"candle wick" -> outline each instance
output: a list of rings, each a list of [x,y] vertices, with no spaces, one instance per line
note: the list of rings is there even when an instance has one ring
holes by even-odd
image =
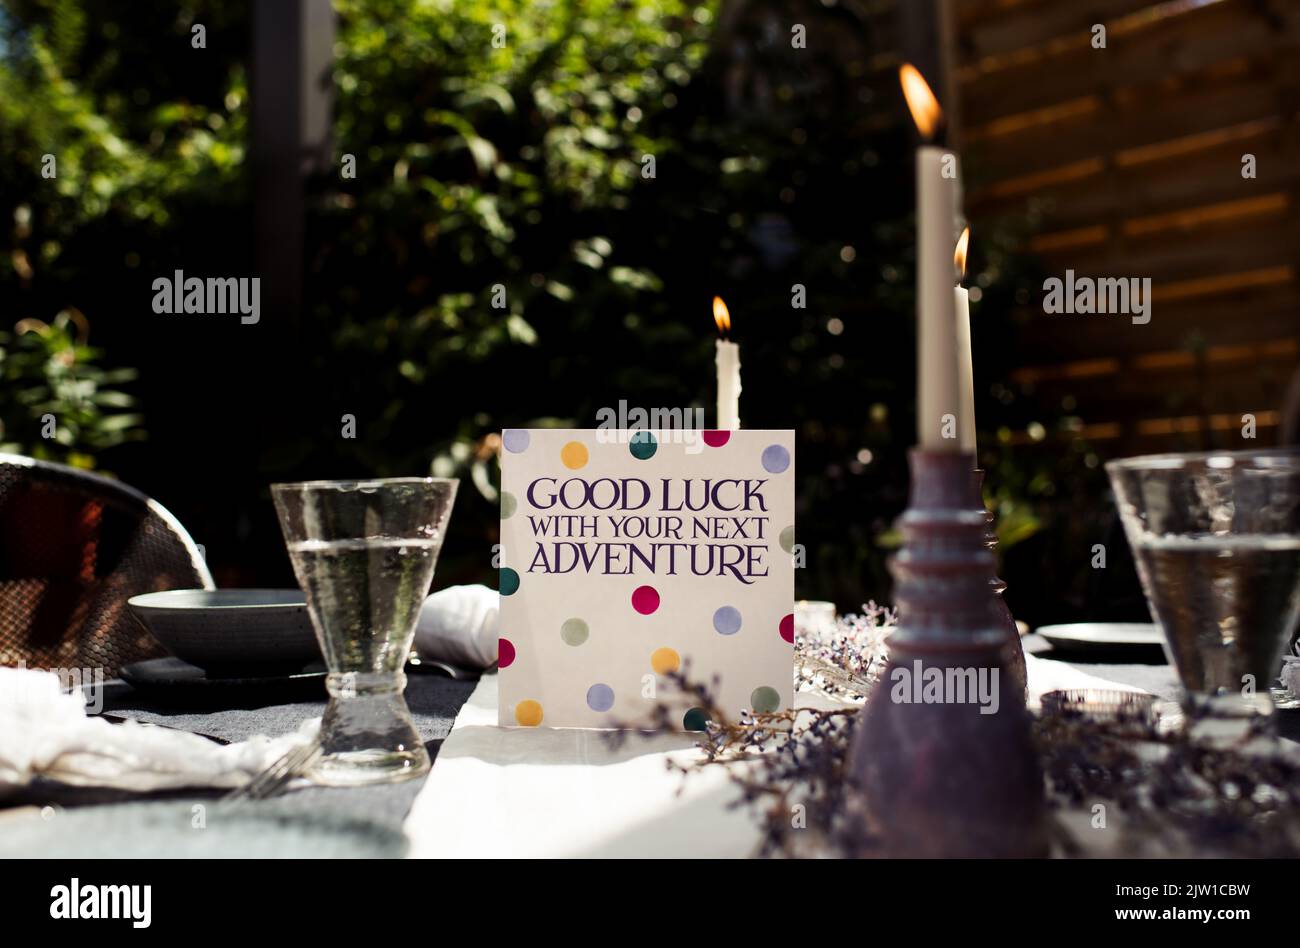
[[[946,115],[940,111],[930,135],[926,142],[929,145],[946,149],[948,145],[948,131]]]

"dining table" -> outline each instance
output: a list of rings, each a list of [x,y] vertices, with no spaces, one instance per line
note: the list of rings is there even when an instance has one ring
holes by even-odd
[[[111,791],[46,787],[0,803],[0,856],[93,857],[281,856],[290,857],[399,857],[428,846],[412,846],[407,818],[426,781],[439,773],[439,752],[479,682],[475,677],[452,678],[432,670],[408,673],[405,695],[413,720],[433,762],[430,775],[390,784],[345,788],[309,786],[289,790],[266,800],[246,801],[233,811],[219,806],[220,792],[171,792],[141,796]],[[294,732],[305,719],[319,716],[325,708],[324,694],[218,701],[197,707],[138,691],[116,678],[104,683],[102,714],[112,721],[136,721],[192,732],[219,742],[236,742],[258,735],[273,737]],[[1174,670],[1156,654],[1125,652],[1060,653],[1036,634],[1022,637],[1026,654],[1034,656],[1036,667],[1054,673],[1074,672],[1152,693],[1162,700],[1177,700],[1178,686]],[[1282,741],[1300,743],[1300,711],[1279,711],[1278,730]]]

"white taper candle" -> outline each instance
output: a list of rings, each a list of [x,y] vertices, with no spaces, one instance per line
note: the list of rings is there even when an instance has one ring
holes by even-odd
[[[955,303],[953,291],[953,254],[957,206],[958,156],[939,147],[927,145],[918,149],[916,161],[917,191],[918,408],[917,441],[924,450],[954,452],[961,448],[956,431],[960,410]]]
[[[739,399],[741,388],[739,348],[736,343],[720,339],[716,343],[717,400],[716,401],[716,424],[718,430],[736,430],[740,428],[739,409]]]
[[[977,452],[974,401],[973,366],[968,289],[960,285],[954,288],[954,299],[957,341],[957,354],[959,363],[960,413],[958,419],[958,431],[960,447],[963,452],[972,453]]]

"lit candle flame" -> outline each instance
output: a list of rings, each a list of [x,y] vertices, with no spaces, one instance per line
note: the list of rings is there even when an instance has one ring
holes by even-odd
[[[899,70],[900,83],[913,121],[922,137],[928,140],[933,138],[942,119],[942,111],[930,87],[920,72],[909,63],[904,63]]]
[[[715,296],[712,301],[712,305],[713,315],[720,335],[725,338],[729,336],[731,325],[731,321],[728,309],[721,297]]]
[[[963,231],[957,242],[954,253],[954,265],[959,275],[958,282],[963,281],[966,275],[970,230],[969,225]]]

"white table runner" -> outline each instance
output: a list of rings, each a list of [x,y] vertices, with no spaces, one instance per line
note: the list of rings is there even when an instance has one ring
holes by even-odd
[[[630,735],[620,748],[610,747],[605,732],[573,729],[502,728],[497,726],[497,675],[485,675],[459,714],[438,755],[430,777],[416,799],[405,826],[413,857],[494,857],[747,856],[758,835],[747,813],[724,808],[734,792],[721,767],[685,779],[667,770],[669,759],[687,762],[699,759],[691,735]]]
[[[692,735],[630,735],[620,748],[611,747],[603,731],[503,728],[497,726],[497,676],[485,675],[460,713],[405,823],[413,857],[742,857],[751,854],[759,839],[759,828],[746,808],[727,809],[737,793],[722,767],[705,768],[687,778],[668,770],[668,760],[686,763],[700,759]],[[1059,662],[1039,659],[1026,655],[1031,705],[1046,691],[1064,688],[1140,689],[1100,679]]]

